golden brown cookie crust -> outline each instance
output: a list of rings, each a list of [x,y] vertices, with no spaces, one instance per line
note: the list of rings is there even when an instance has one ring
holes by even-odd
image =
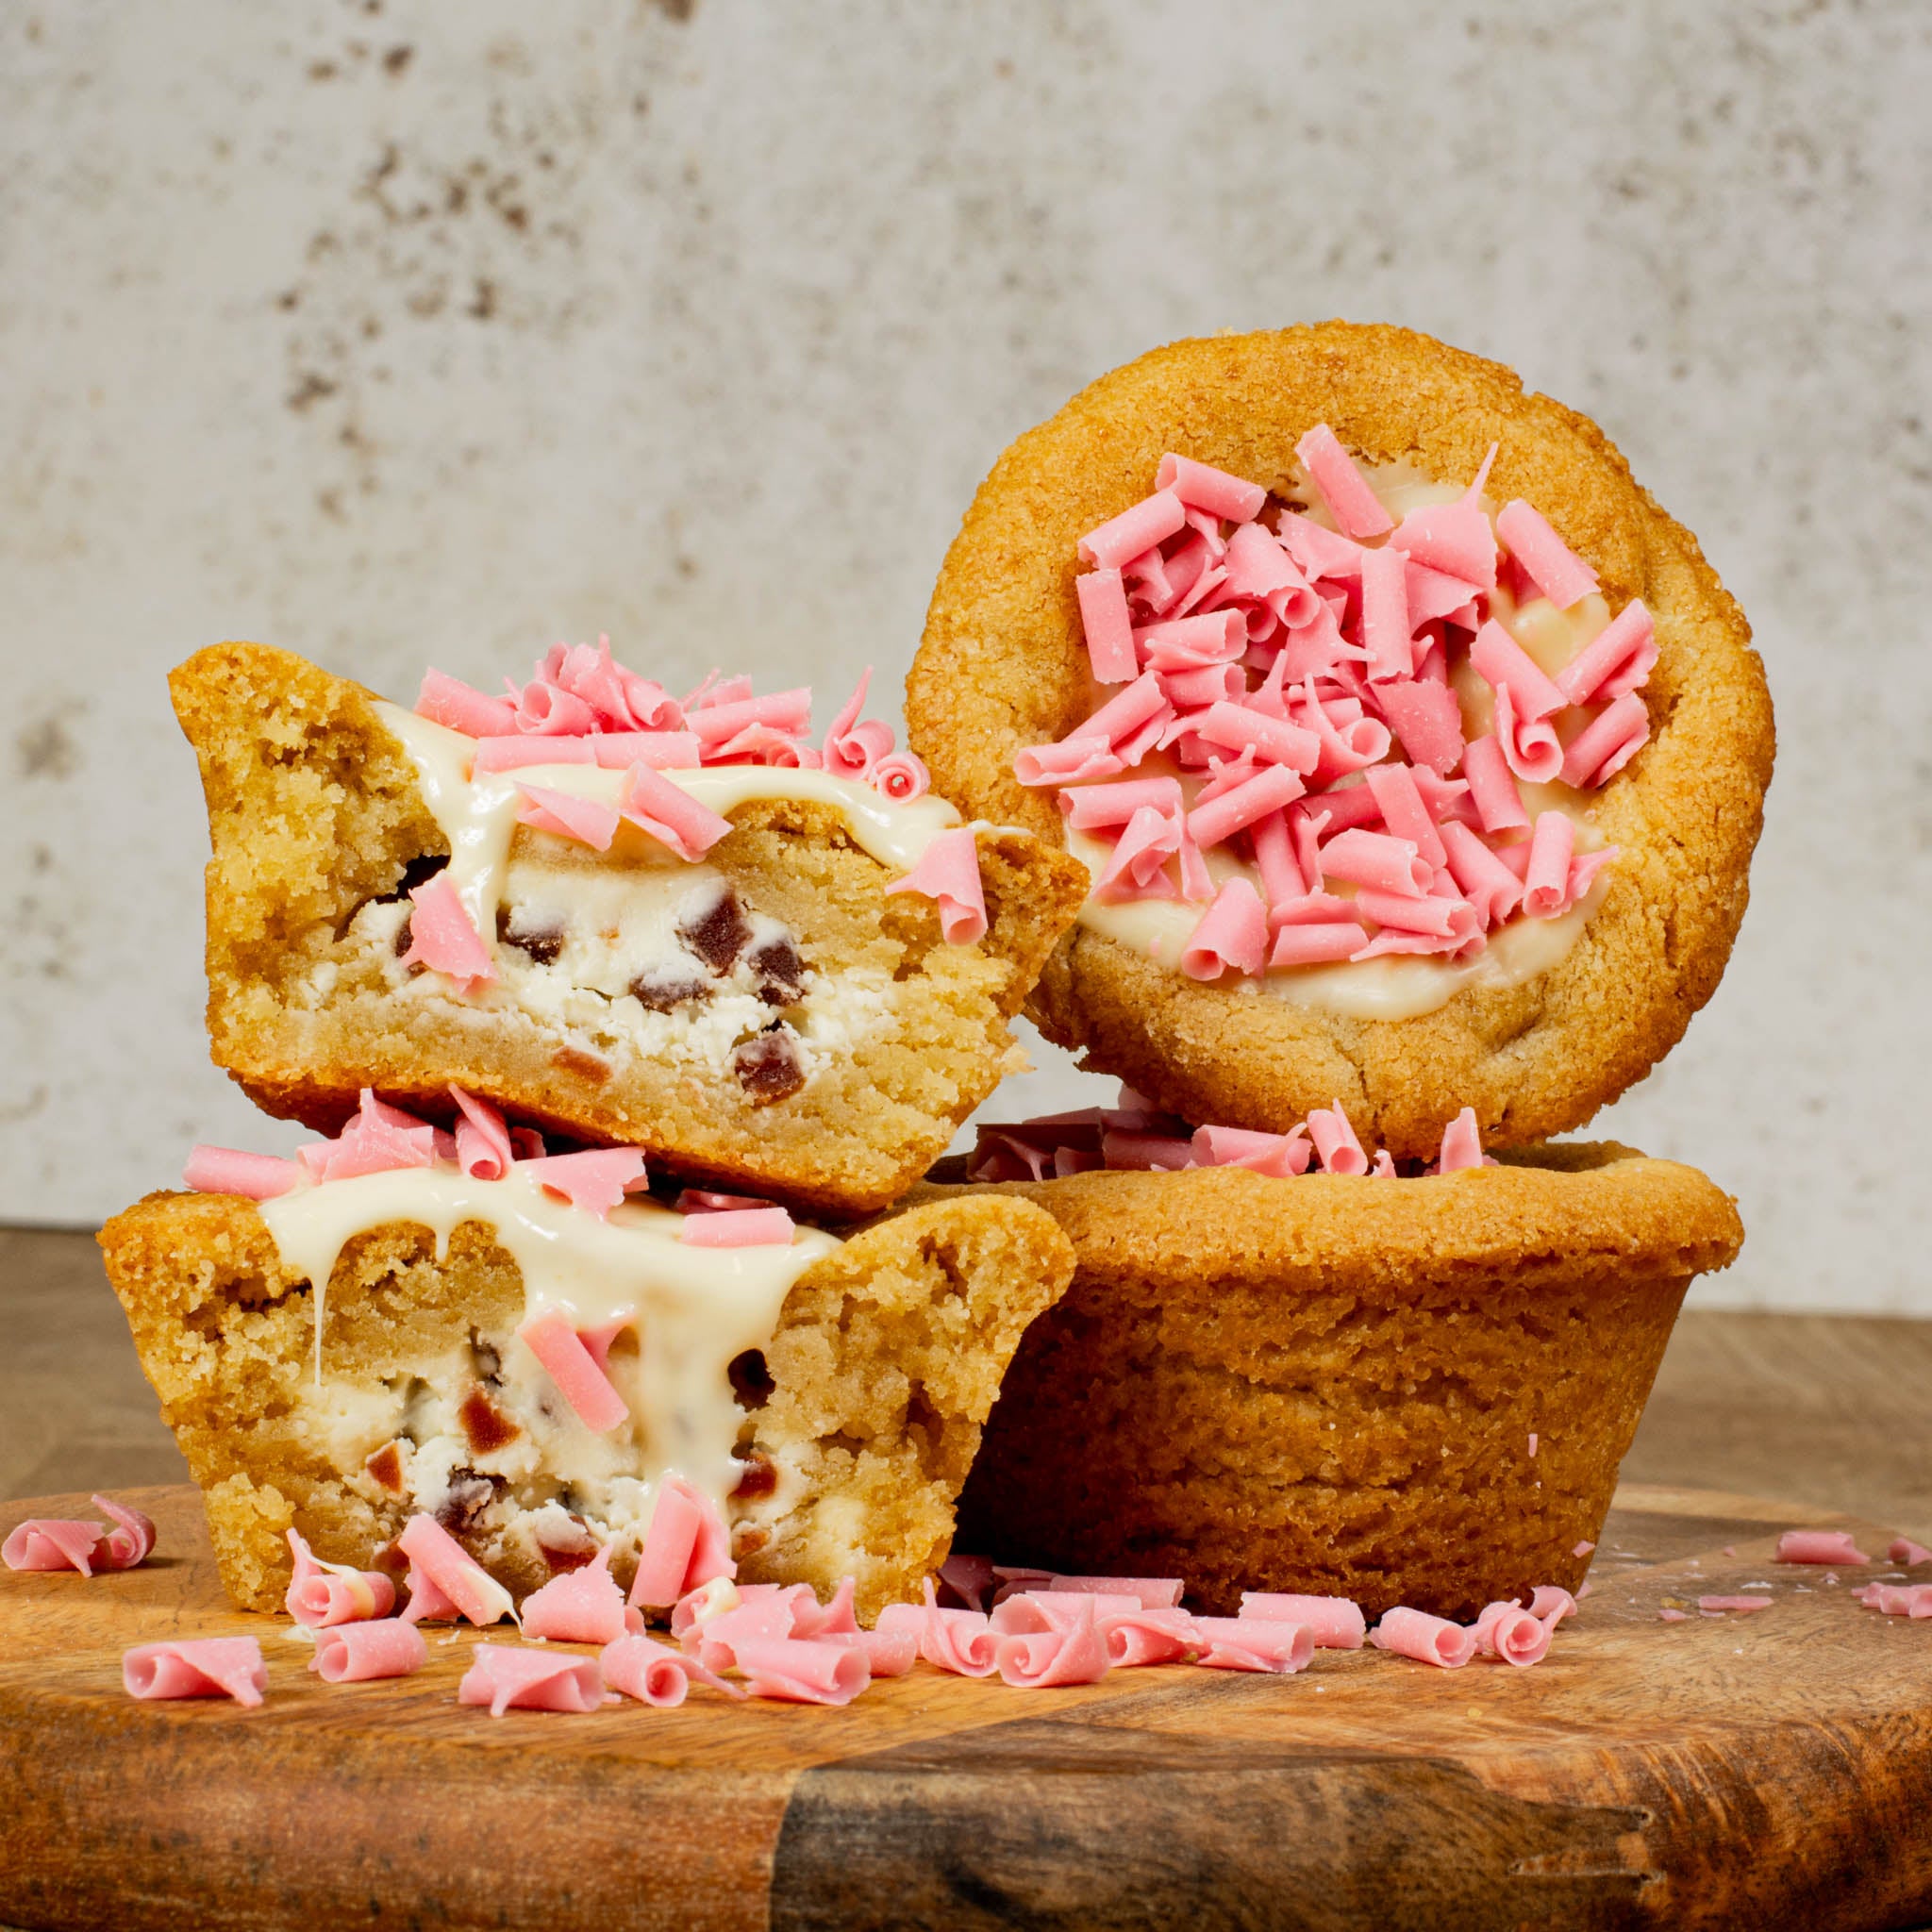
[[[946,1556],[956,1501],[1012,1353],[1027,1324],[1065,1291],[1074,1267],[1071,1246],[1051,1219],[1030,1204],[961,1196],[882,1219],[808,1268],[789,1292],[764,1359],[773,1388],[741,1430],[740,1456],[772,1465],[777,1487],[731,1503],[734,1547],[745,1580],[809,1583],[828,1592],[845,1574],[857,1577],[863,1611],[916,1595],[920,1580]],[[200,1488],[225,1587],[242,1607],[278,1608],[290,1574],[286,1529],[297,1526],[324,1559],[369,1566],[403,1528],[409,1507],[353,1469],[337,1466],[302,1406],[313,1357],[312,1290],[287,1268],[255,1204],[228,1196],[158,1192],[108,1221],[99,1240],[144,1369]],[[501,1349],[525,1313],[519,1269],[480,1222],[458,1225],[441,1260],[428,1229],[399,1221],[353,1239],[328,1283],[326,1356],[331,1380],[350,1389],[434,1366],[478,1337]],[[458,1530],[463,1541],[518,1598],[548,1579],[549,1570],[518,1541]],[[636,1553],[617,1558],[625,1581]]]
[[[810,942],[807,958],[891,985],[891,1018],[789,1097],[762,1105],[737,1084],[627,1046],[618,1024],[608,1041],[584,1041],[566,1024],[513,1008],[477,1008],[454,999],[407,1000],[388,991],[343,935],[359,906],[395,891],[409,860],[448,848],[418,789],[415,767],[362,688],[273,647],[233,642],[199,652],[170,677],[177,713],[200,762],[213,849],[206,878],[210,1055],[267,1110],[333,1132],[367,1085],[417,1110],[446,1118],[453,1081],[528,1119],[584,1141],[635,1143],[691,1179],[783,1197],[823,1213],[859,1215],[890,1203],[941,1152],[956,1126],[1020,1058],[1008,1025],[1085,893],[1085,872],[1070,856],[1018,830],[984,829],[977,838],[990,929],[977,946],[945,945],[934,906],[915,893],[885,894],[892,874],[857,846],[835,809],[808,801],[756,801],[742,808],[707,862]],[[327,994],[314,992],[317,972],[336,975]]]
[[[1231,1168],[1167,1174],[1100,1173],[988,1190],[1045,1207],[1072,1240],[1079,1263],[1073,1289],[1030,1330],[1013,1362],[959,1509],[958,1546],[1008,1560],[1107,1574],[1181,1574],[1204,1607],[1232,1613],[1244,1589],[1346,1594],[1374,1612],[1403,1603],[1460,1618],[1538,1583],[1578,1584],[1661,1354],[1690,1279],[1731,1261],[1743,1234],[1731,1200],[1696,1171],[1607,1144],[1542,1150],[1498,1167],[1407,1181],[1310,1176],[1277,1181]]]
[[[1653,739],[1600,795],[1596,824],[1621,854],[1587,931],[1560,964],[1516,987],[1464,989],[1434,1013],[1401,1021],[1357,1021],[1236,987],[1203,986],[1077,924],[1058,946],[1028,1005],[1045,1034],[1184,1117],[1273,1131],[1339,1099],[1358,1129],[1404,1158],[1432,1155],[1445,1123],[1469,1104],[1491,1144],[1523,1144],[1576,1127],[1652,1068],[1716,988],[1740,921],[1774,746],[1770,698],[1745,620],[1688,532],[1658,507],[1595,424],[1523,386],[1510,370],[1400,328],[1339,323],[1176,341],[1103,376],[1007,450],[981,487],[943,563],[907,691],[909,737],[941,792],[970,813],[1061,836],[1053,792],[1020,787],[1010,766],[1017,749],[1064,737],[1091,702],[1074,581],[1077,538],[1148,493],[1160,456],[1170,449],[1284,491],[1300,436],[1322,421],[1369,463],[1406,461],[1439,480],[1465,482],[1496,441],[1491,496],[1525,496],[1598,572],[1613,609],[1641,595],[1655,617],[1659,658],[1643,691]]]

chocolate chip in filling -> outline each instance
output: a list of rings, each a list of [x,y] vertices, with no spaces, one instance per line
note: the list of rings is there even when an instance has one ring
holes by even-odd
[[[516,1439],[521,1432],[517,1424],[494,1407],[481,1388],[475,1388],[466,1395],[458,1409],[458,1419],[472,1452],[486,1455]]]
[[[715,974],[721,976],[728,972],[751,941],[751,925],[735,892],[727,885],[702,909],[685,915],[677,928],[679,940]]]
[[[766,1006],[776,1008],[791,1007],[803,998],[805,964],[789,937],[779,936],[763,941],[748,955],[747,963],[758,981],[758,997]]]
[[[371,1478],[392,1494],[401,1495],[404,1488],[398,1443],[392,1440],[367,1458],[364,1467]]]
[[[648,1011],[670,1012],[682,1004],[710,999],[713,991],[708,983],[672,969],[657,968],[641,974],[631,984],[629,991]]]
[[[445,1495],[435,1510],[436,1520],[444,1527],[458,1534],[473,1528],[496,1499],[498,1492],[507,1486],[502,1478],[485,1474],[468,1466],[458,1466],[451,1470]]]
[[[739,1044],[733,1052],[733,1066],[745,1092],[755,1106],[770,1105],[798,1091],[805,1084],[805,1075],[798,1053],[796,1036],[782,1024],[774,1023],[774,1026]]]
[[[535,964],[547,965],[557,960],[564,943],[565,928],[561,921],[541,921],[526,908],[499,911],[498,935],[500,941],[524,952]]]

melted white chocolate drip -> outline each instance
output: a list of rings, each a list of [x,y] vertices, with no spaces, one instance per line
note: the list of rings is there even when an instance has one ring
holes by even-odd
[[[1507,988],[1524,983],[1562,962],[1608,890],[1602,875],[1583,900],[1557,919],[1535,920],[1518,916],[1490,934],[1484,950],[1466,959],[1409,955],[1273,970],[1255,979],[1230,974],[1222,984],[1353,1019],[1396,1021],[1430,1014],[1465,989]],[[1490,611],[1547,675],[1555,675],[1598,636],[1610,621],[1607,603],[1594,592],[1565,611],[1541,596],[1518,606],[1500,585],[1491,595]],[[1078,915],[1080,924],[1175,971],[1207,905],[1173,900],[1141,900],[1104,905],[1089,897]],[[1381,503],[1396,522],[1414,508],[1460,500],[1462,489],[1432,481],[1406,463],[1360,467]],[[1518,783],[1527,815],[1557,809],[1574,820],[1578,852],[1599,849],[1604,841],[1591,822],[1592,796],[1559,784]],[[1451,674],[1468,738],[1482,736],[1492,728],[1492,692],[1464,658]],[[1203,855],[1214,885],[1240,874],[1261,890],[1258,869],[1219,846]],[[1097,878],[1112,850],[1104,841],[1068,829],[1066,846]],[[1173,773],[1190,803],[1206,777],[1152,758],[1127,776]],[[1311,520],[1335,527],[1318,492],[1303,481]],[[1354,887],[1332,882],[1324,889],[1339,896],[1353,896]],[[1559,730],[1579,713],[1557,713]]]
[[[503,894],[522,782],[615,807],[625,784],[625,772],[578,764],[527,766],[508,773],[471,773],[477,741],[380,700],[375,707],[383,723],[403,745],[417,770],[419,789],[451,848],[448,876],[485,945],[494,948],[496,909]],[[761,799],[809,801],[830,806],[841,814],[857,844],[876,861],[901,872],[910,871],[938,834],[962,824],[957,808],[932,793],[907,803],[891,802],[868,785],[818,771],[753,765],[663,771],[662,776],[722,817]],[[613,841],[612,857],[631,865],[681,865],[685,861],[627,824]]]
[[[442,1258],[453,1228],[467,1221],[483,1224],[522,1272],[526,1319],[553,1307],[564,1309],[579,1330],[634,1318],[638,1347],[612,1351],[608,1373],[631,1410],[631,1420],[600,1440],[567,1413],[558,1423],[573,1459],[590,1476],[654,1478],[674,1468],[724,1502],[738,1475],[732,1454],[742,1417],[731,1388],[728,1366],[738,1355],[768,1345],[789,1290],[805,1269],[841,1244],[824,1232],[801,1227],[789,1243],[722,1249],[689,1247],[677,1238],[684,1217],[654,1205],[625,1202],[603,1221],[544,1191],[535,1175],[515,1167],[501,1180],[479,1180],[441,1166],[382,1173],[308,1186],[258,1205],[286,1269],[309,1280],[314,1301],[315,1382],[321,1388],[326,1288],[343,1246],[356,1237],[394,1222],[428,1227]],[[521,1341],[504,1357],[503,1374],[511,1382],[547,1384],[547,1374]]]

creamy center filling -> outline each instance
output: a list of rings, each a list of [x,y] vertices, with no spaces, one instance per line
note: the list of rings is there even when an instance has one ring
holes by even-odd
[[[626,781],[623,771],[575,764],[528,766],[510,772],[471,774],[477,741],[394,705],[377,702],[378,715],[410,756],[424,799],[450,847],[449,878],[478,933],[493,947],[498,907],[503,903],[519,798],[519,782],[616,807]],[[802,768],[731,765],[663,772],[662,776],[722,817],[757,799],[795,800],[825,804],[840,812],[858,845],[881,864],[909,872],[937,835],[962,823],[952,805],[929,794],[908,802],[893,802],[861,782]],[[627,825],[619,832],[627,860],[681,867],[684,861]]]
[[[733,1453],[742,1416],[728,1373],[735,1358],[769,1344],[788,1291],[807,1268],[841,1245],[829,1234],[800,1227],[790,1243],[721,1249],[691,1247],[678,1239],[685,1217],[655,1205],[627,1201],[603,1221],[544,1191],[537,1175],[514,1166],[503,1179],[479,1180],[442,1165],[386,1172],[303,1187],[258,1205],[286,1268],[310,1281],[314,1306],[314,1388],[318,1425],[368,1453],[386,1428],[412,1439],[411,1491],[420,1495],[447,1490],[455,1467],[605,1500],[608,1515],[628,1519],[663,1474],[675,1470],[724,1503],[741,1474]],[[342,1249],[354,1238],[393,1222],[428,1227],[442,1258],[455,1227],[479,1222],[517,1264],[524,1284],[524,1323],[557,1308],[578,1332],[608,1335],[606,1374],[629,1410],[628,1420],[602,1432],[588,1427],[522,1339],[508,1338],[490,1374],[487,1406],[505,1426],[503,1442],[476,1451],[477,1427],[458,1418],[465,1393],[454,1384],[344,1393],[324,1383],[327,1286]]]

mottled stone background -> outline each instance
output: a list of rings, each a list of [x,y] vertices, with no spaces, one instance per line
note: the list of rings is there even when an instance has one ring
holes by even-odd
[[[1784,741],[1751,916],[1724,990],[1668,1065],[1600,1126],[1707,1168],[1742,1197],[1752,1244],[1707,1300],[1932,1311],[1923,1237],[1928,810],[1926,233],[1932,11],[1922,5],[1559,5],[774,4],[740,0],[122,5],[3,1],[0,12],[0,627],[7,673],[0,857],[0,1216],[87,1224],[173,1174],[195,1137],[286,1145],[208,1065],[199,1023],[201,806],[161,675],[197,644],[231,635],[276,641],[391,692],[408,693],[425,659],[487,683],[554,639],[599,632],[674,686],[718,661],[842,688],[869,662],[892,685],[915,644],[935,568],[973,489],[1002,445],[1093,375],[1161,339],[1333,315],[1406,322],[1497,358],[1600,420],[1743,600],[1770,667]],[[1063,1065],[1008,1093],[1010,1108],[1081,1085]]]

